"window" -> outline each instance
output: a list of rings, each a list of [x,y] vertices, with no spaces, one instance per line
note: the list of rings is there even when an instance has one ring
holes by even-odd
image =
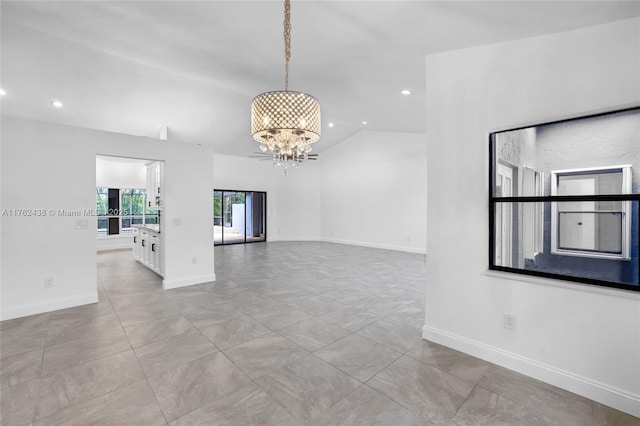
[[[518,257],[514,258],[513,244],[515,239],[520,245],[523,253],[523,258],[533,258],[538,253],[542,251],[543,229],[543,212],[541,204],[527,204],[520,206],[509,203],[500,203],[495,209],[495,247],[494,245],[496,263],[505,266],[512,266],[518,263]],[[542,183],[543,177],[541,173],[528,167],[523,167],[521,171],[522,181],[518,189],[514,188],[514,172],[518,178],[518,170],[510,165],[498,163],[496,167],[496,185],[495,190],[496,196],[507,197],[518,195],[513,193],[514,189],[523,196],[542,196]],[[514,213],[517,213],[516,221],[519,217],[523,223],[527,223],[527,227],[518,228],[522,235],[517,238],[513,235],[513,229]]]
[[[640,252],[640,107],[528,127],[490,133],[489,269],[640,291]]]
[[[144,190],[126,189],[120,189],[120,203],[121,209],[120,213],[121,225],[121,234],[127,234],[131,233],[131,224],[142,224],[142,215],[144,207]]]
[[[630,202],[619,201],[573,201],[554,203],[551,217],[552,223],[552,253],[563,255],[629,259],[630,253]],[[631,193],[631,165],[617,167],[556,171],[552,172],[552,195],[564,196],[597,195],[615,195]]]
[[[96,207],[98,227],[97,225],[98,236],[117,235],[129,235],[132,231],[132,225],[137,224],[154,224],[158,223],[158,211],[147,207],[145,189],[141,189],[121,188],[123,189],[98,187],[96,189]]]
[[[109,209],[108,196],[108,188],[100,187],[96,187],[96,213],[98,217],[97,222],[98,223],[97,230],[99,236],[103,236],[108,234],[108,213]]]

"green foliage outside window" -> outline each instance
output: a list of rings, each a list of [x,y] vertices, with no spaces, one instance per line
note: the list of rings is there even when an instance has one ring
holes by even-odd
[[[218,217],[222,215],[222,196],[220,195],[214,195],[213,200],[213,204],[214,216]]]
[[[101,216],[107,215],[108,209],[108,188],[100,187],[96,187],[96,215]]]
[[[121,200],[121,209],[122,215],[142,215],[145,210],[145,190],[141,189],[131,189],[125,188],[120,190]]]
[[[98,235],[106,236],[109,228],[108,223],[110,218],[119,218],[120,222],[119,234],[130,234],[132,225],[139,224],[158,224],[158,210],[154,208],[149,208],[147,203],[144,189],[123,188],[119,189],[120,206],[116,209],[109,209],[109,188],[101,187],[96,187],[96,214],[98,217]]]

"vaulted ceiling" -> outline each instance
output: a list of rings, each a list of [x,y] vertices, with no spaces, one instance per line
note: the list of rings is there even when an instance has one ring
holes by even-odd
[[[186,143],[213,144],[219,153],[247,156],[257,149],[249,131],[249,109],[252,98],[261,92],[284,89],[283,3],[279,1],[68,1],[1,1],[0,86],[8,93],[2,97],[2,114],[116,132],[157,137],[160,126],[168,126],[170,139]],[[307,92],[320,99],[323,118],[322,138],[314,147],[318,153],[363,129],[400,132],[425,132],[425,54],[433,53],[551,33],[640,16],[640,2],[602,1],[292,1],[292,53],[289,89]],[[65,104],[62,108],[52,108],[54,98]],[[411,90],[411,95],[401,95],[403,89]]]

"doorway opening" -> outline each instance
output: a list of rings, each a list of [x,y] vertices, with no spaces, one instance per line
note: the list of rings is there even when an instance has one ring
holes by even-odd
[[[214,245],[234,244],[266,241],[266,205],[267,199],[266,192],[256,191],[247,191],[214,189],[213,199]]]
[[[96,197],[95,213],[97,224],[97,251],[116,249],[132,248],[134,233],[139,227],[150,226],[160,227],[160,211],[159,196],[160,180],[154,175],[152,180],[150,172],[156,170],[153,166],[162,162],[145,159],[103,155],[96,155]]]

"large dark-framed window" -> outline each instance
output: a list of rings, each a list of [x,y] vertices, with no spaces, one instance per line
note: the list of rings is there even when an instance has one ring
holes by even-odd
[[[214,189],[213,200],[214,245],[240,244],[266,241],[267,237],[266,223],[266,213],[267,193],[262,191],[225,190],[221,189]]]
[[[146,190],[137,188],[118,188],[96,187],[96,199],[97,233],[98,237],[106,237],[116,235],[130,235],[132,232],[132,225],[143,224],[158,224],[158,211],[147,206],[146,199]]]
[[[631,108],[489,133],[489,269],[636,291],[640,291],[640,255],[639,251],[640,201],[640,107]]]

